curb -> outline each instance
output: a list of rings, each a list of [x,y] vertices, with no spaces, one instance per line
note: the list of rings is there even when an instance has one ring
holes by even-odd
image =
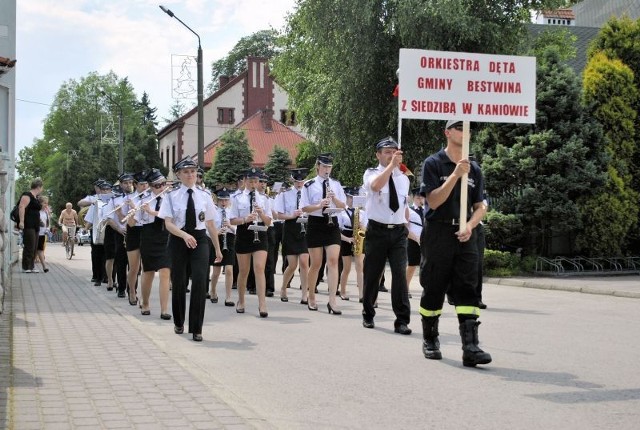
[[[640,292],[625,291],[610,289],[606,289],[590,287],[583,287],[571,285],[559,285],[551,283],[545,283],[533,281],[527,281],[505,278],[485,278],[484,282],[488,284],[517,287],[550,290],[573,292],[600,295],[608,295],[617,297],[632,298],[640,299]]]

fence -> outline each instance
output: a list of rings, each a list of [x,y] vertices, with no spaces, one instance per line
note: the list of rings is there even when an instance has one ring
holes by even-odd
[[[603,257],[589,258],[580,256],[574,257],[567,257],[559,256],[554,258],[538,257],[536,261],[535,270],[536,274],[543,274],[559,276],[566,275],[609,275],[640,274],[640,256],[626,257]]]

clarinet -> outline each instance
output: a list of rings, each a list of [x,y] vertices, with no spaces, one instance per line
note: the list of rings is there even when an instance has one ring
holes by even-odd
[[[222,250],[224,251],[228,250],[227,243],[227,239],[226,228],[225,224],[227,220],[226,216],[226,212],[225,208],[222,208],[222,220],[221,233],[223,236],[222,240],[223,244]]]
[[[254,190],[254,195],[252,200],[253,214],[257,214],[256,207],[256,201],[255,194],[258,192]],[[253,242],[255,243],[259,243],[260,241],[259,237],[259,233],[257,229],[254,229],[254,238]],[[255,218],[253,222],[254,226],[258,226],[258,222],[257,217]]]
[[[332,190],[331,191],[330,185],[330,181],[328,177],[328,175],[326,179],[327,179],[325,189],[325,193],[327,197],[328,197]],[[331,212],[325,215],[327,215],[327,225],[332,226],[334,225]]]

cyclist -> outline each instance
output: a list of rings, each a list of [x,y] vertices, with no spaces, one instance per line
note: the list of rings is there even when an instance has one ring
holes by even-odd
[[[76,211],[72,207],[72,203],[66,202],[66,208],[62,211],[57,223],[62,226],[63,234],[63,244],[66,244],[67,239],[71,234],[71,240],[74,240],[75,236],[76,228],[78,224],[78,216]]]

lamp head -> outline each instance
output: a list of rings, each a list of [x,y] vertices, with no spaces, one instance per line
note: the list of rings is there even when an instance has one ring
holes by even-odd
[[[171,17],[174,17],[174,13],[169,9],[161,5],[159,5],[160,9],[164,12]]]

